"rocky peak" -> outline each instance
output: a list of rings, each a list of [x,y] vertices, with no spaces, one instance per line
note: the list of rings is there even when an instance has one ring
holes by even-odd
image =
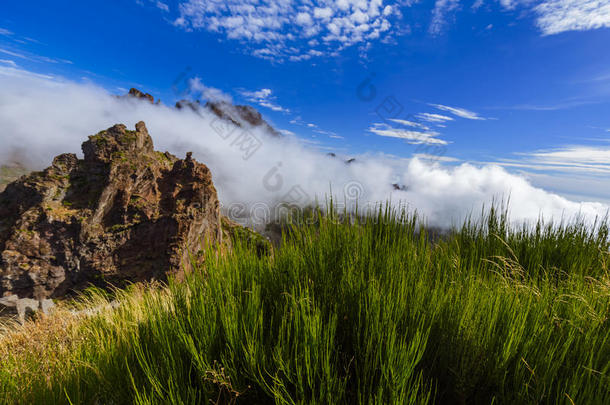
[[[124,124],[118,124],[110,128],[95,135],[89,137],[89,140],[82,144],[82,148],[86,162],[108,163],[117,158],[129,154],[149,154],[154,151],[153,142],[148,132],[144,122],[137,122],[135,131],[129,131]]]
[[[202,107],[199,101],[200,100],[192,101],[191,101],[183,99],[176,102],[175,107],[176,109],[181,110],[185,108],[189,108],[193,111],[197,112]]]
[[[166,278],[168,274],[179,273],[190,268],[192,258],[204,249],[207,242],[220,242],[222,237],[219,203],[209,169],[188,155],[182,160],[168,153],[154,152],[152,139],[142,121],[132,131],[119,124],[90,137],[82,146],[85,158],[80,161],[73,153],[56,156],[51,166],[41,172],[35,172],[8,185],[0,195],[0,296],[14,296],[39,300],[58,297],[91,284],[102,286],[120,284],[124,282]]]
[[[243,124],[246,123],[254,127],[262,127],[273,136],[280,136],[280,134],[270,125],[264,120],[261,114],[257,110],[250,106],[242,105],[235,105],[225,102],[212,102],[208,101],[204,106],[207,108],[220,118],[227,120],[240,127],[243,127]]]
[[[145,93],[135,88],[131,88],[128,93],[128,97],[132,97],[138,99],[143,99],[148,101],[152,104],[154,104],[154,98],[151,94],[147,93]]]

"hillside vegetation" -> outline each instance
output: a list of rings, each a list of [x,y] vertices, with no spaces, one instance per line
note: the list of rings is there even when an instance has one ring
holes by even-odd
[[[210,248],[204,264],[181,281],[164,286],[136,286],[110,295],[90,289],[75,305],[79,308],[96,308],[90,314],[73,315],[65,305],[54,314],[0,336],[0,403],[264,404],[410,404],[523,403],[610,404],[610,260],[607,222],[591,227],[578,222],[513,228],[504,214],[493,209],[479,221],[470,221],[444,238],[431,238],[415,215],[381,208],[379,212],[359,219],[318,213],[312,222],[289,227],[279,248],[263,252],[250,242],[235,241],[232,252],[217,254]],[[121,303],[116,309],[109,304],[112,298]]]

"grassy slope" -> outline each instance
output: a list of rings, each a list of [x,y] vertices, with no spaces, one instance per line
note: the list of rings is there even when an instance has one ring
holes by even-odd
[[[118,293],[122,306],[111,311],[104,296],[95,294],[85,299],[85,304],[101,306],[98,316],[74,318],[60,313],[0,339],[0,401],[10,403],[270,403],[399,403],[610,403],[610,282],[607,226],[594,233],[579,225],[509,230],[504,216],[493,212],[479,225],[471,223],[447,238],[433,245],[413,217],[384,212],[352,226],[336,219],[320,217],[315,225],[295,227],[271,256],[236,242],[233,253],[223,257],[209,256],[205,267],[182,283],[148,290],[138,287]]]

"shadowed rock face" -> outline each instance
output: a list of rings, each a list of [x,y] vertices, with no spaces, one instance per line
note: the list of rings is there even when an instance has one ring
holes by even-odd
[[[280,134],[270,125],[264,120],[260,112],[250,106],[240,105],[234,105],[224,102],[208,102],[204,105],[217,116],[220,118],[231,122],[237,126],[242,127],[244,122],[254,127],[261,127],[274,136],[280,136]]]
[[[82,146],[85,159],[79,160],[73,153],[56,156],[51,167],[22,178],[8,185],[0,195],[0,297],[13,295],[37,299],[60,297],[72,290],[78,290],[92,283],[101,286],[129,281],[164,279],[171,273],[178,273],[190,267],[189,255],[197,255],[204,247],[205,241],[216,242],[222,238],[219,204],[209,168],[191,158],[189,153],[183,161],[168,153],[154,152],[152,140],[143,122],[138,122],[135,131],[128,131],[124,125],[117,125],[90,137]]]

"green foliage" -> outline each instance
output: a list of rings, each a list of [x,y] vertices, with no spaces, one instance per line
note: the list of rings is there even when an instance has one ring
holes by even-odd
[[[364,217],[314,212],[311,222],[291,227],[274,253],[261,256],[247,239],[242,243],[236,238],[232,252],[223,257],[209,248],[204,267],[164,289],[150,290],[135,300],[128,290],[117,298],[124,303],[110,314],[95,316],[83,321],[77,333],[79,343],[43,375],[34,372],[43,360],[39,357],[18,356],[0,366],[0,401],[10,403],[127,403],[311,404],[540,403],[610,404],[610,294],[608,225],[604,222],[592,228],[578,222],[512,228],[505,214],[492,209],[480,222],[471,221],[435,243],[415,216],[386,209]],[[27,374],[26,382],[17,379]]]

